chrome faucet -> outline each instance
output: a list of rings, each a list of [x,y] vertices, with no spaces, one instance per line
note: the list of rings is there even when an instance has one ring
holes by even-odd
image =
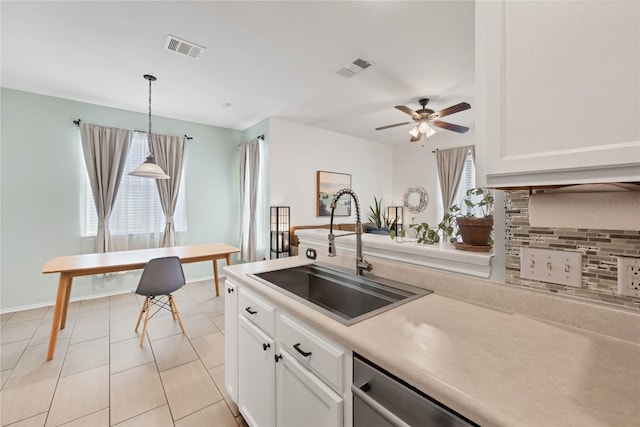
[[[362,230],[359,201],[357,195],[350,188],[343,188],[336,193],[330,205],[331,209],[330,232],[328,236],[329,244],[329,251],[328,256],[335,257],[337,253],[334,241],[336,237],[341,237],[356,234],[356,275],[363,275],[363,271],[371,271],[372,267],[370,263],[363,259],[362,250]],[[349,194],[353,198],[356,210],[356,218],[355,233],[342,234],[338,236],[333,235],[333,220],[337,202],[340,197],[345,194]]]

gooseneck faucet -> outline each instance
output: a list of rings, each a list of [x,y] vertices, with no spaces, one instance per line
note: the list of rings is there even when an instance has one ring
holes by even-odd
[[[332,257],[336,256],[335,238],[356,234],[356,275],[363,275],[363,271],[371,271],[372,267],[370,263],[363,259],[362,250],[362,230],[359,201],[357,195],[350,188],[343,188],[336,193],[330,205],[331,209],[330,232],[328,236],[329,244],[329,251],[328,256]],[[342,234],[338,236],[333,235],[333,222],[337,201],[343,194],[348,194],[353,198],[356,210],[356,218],[355,233]]]

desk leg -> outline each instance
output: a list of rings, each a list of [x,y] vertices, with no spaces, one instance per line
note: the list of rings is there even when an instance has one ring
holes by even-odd
[[[70,297],[72,286],[72,277],[68,277],[68,285],[66,286],[66,290],[62,307],[62,310],[60,322],[60,329],[64,329],[66,325],[67,314]]]
[[[215,283],[216,297],[220,296],[219,295],[219,282],[218,271],[217,258],[215,258],[211,261],[213,262],[214,276]]]
[[[68,303],[68,296],[70,292],[72,278],[69,274],[61,273],[59,280],[56,302],[53,319],[47,356],[47,361],[52,360],[54,354],[57,338],[59,327],[61,329],[63,313],[65,318],[67,309],[65,302]]]

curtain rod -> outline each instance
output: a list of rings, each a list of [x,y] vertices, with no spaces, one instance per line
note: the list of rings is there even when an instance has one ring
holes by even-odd
[[[81,122],[81,119],[76,119],[78,120],[73,120],[73,123],[77,126],[79,127]],[[189,136],[185,134],[184,136],[187,140],[191,140],[194,138]],[[135,132],[148,133],[147,131],[135,130],[134,130]]]

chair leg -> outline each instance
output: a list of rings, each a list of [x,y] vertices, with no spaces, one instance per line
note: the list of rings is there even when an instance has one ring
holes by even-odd
[[[144,302],[140,311],[135,328],[135,332],[137,333],[138,331],[139,325],[141,321],[144,312],[145,312],[147,305],[147,301],[148,297],[146,297]]]
[[[168,295],[168,297],[172,313],[174,316],[174,320],[177,318],[178,321],[183,334],[186,335],[183,324],[176,305],[173,299],[172,295]]]
[[[140,345],[142,348],[144,341],[144,339],[147,328],[149,318],[149,314],[151,310],[152,303],[150,297],[147,297],[145,301],[145,308],[146,312],[145,319],[141,336]]]

